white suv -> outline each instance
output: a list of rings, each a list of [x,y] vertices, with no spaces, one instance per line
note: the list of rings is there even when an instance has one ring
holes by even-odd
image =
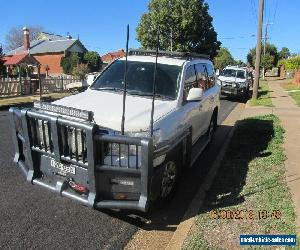
[[[238,96],[242,98],[247,98],[249,94],[249,90],[251,85],[251,80],[252,80],[251,76],[246,67],[230,66],[228,66],[223,69],[218,77],[218,83],[221,87],[221,93],[225,95]]]
[[[160,52],[158,56],[156,87],[154,105],[152,110],[152,98],[155,58],[155,52],[138,50],[129,52],[127,64],[125,58],[118,59],[108,66],[97,78],[91,87],[84,92],[64,98],[51,104],[39,103],[32,110],[11,109],[16,150],[15,160],[32,183],[39,184],[95,208],[120,208],[147,211],[150,203],[156,201],[163,201],[169,198],[174,191],[180,173],[184,166],[191,166],[196,159],[210,141],[217,126],[217,119],[220,103],[220,88],[217,84],[213,64],[207,57],[182,53]],[[127,91],[124,99],[124,79],[125,63],[127,68]],[[121,134],[121,129],[123,108],[125,110],[124,135]],[[153,136],[150,132],[152,111],[153,113]]]

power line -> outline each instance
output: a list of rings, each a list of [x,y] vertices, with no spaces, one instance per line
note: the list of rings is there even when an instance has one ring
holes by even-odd
[[[277,12],[278,4],[278,0],[276,0],[274,13],[273,17],[273,21],[272,19],[273,23],[275,23],[275,20]]]
[[[257,26],[257,16],[256,7],[254,1],[255,0],[251,0],[250,2],[251,6],[251,9],[250,7],[252,15],[254,20],[255,26]]]

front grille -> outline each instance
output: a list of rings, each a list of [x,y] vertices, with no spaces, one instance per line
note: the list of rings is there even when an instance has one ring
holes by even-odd
[[[34,148],[48,153],[52,153],[53,155],[53,145],[51,129],[51,125],[49,121],[36,118],[30,118],[29,121],[29,131],[31,135],[31,142]]]
[[[59,127],[60,132],[61,144],[60,142],[61,148],[61,154],[62,158],[66,158],[66,160],[70,160],[78,162],[85,164],[87,163],[87,152],[86,137],[86,133],[83,129],[79,129],[71,126],[64,125],[60,125],[60,129]]]

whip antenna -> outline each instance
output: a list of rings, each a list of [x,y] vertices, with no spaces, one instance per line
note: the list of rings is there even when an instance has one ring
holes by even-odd
[[[151,128],[150,127],[151,138],[153,135],[153,123],[154,109],[154,105],[156,90],[157,72],[157,63],[159,48],[159,28],[158,26],[157,33],[156,49],[155,62],[154,72],[153,85],[152,101],[151,118],[150,124]]]
[[[125,65],[124,78],[124,82],[123,99],[123,110],[122,114],[121,129],[121,134],[124,135],[124,131],[125,115],[125,105],[126,101],[127,83],[127,63],[128,51],[129,33],[129,23],[127,26],[127,30],[126,47],[126,54]]]

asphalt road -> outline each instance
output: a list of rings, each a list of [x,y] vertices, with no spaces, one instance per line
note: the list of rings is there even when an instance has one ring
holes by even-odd
[[[175,197],[169,205],[148,215],[125,212],[97,211],[83,206],[71,200],[59,196],[38,186],[33,186],[27,182],[12,162],[13,154],[13,147],[11,139],[11,133],[7,111],[0,111],[0,227],[0,249],[7,249],[118,249],[122,249],[134,233],[140,228],[148,230],[175,230],[188,205],[192,199],[220,148],[226,136],[230,129],[223,126],[219,126],[215,141],[199,158],[192,168],[184,173]],[[219,120],[220,124],[236,106],[238,102],[222,100]]]

